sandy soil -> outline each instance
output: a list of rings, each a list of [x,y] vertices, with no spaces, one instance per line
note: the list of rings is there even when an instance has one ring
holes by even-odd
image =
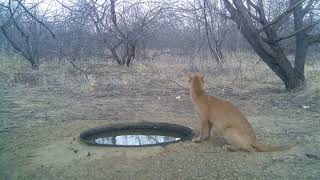
[[[255,129],[258,139],[263,142],[284,143],[297,138],[302,139],[302,144],[288,151],[265,153],[225,152],[222,148],[224,141],[215,131],[210,140],[201,144],[193,144],[189,142],[181,142],[163,147],[131,148],[105,148],[88,146],[79,142],[79,133],[84,129],[110,123],[140,121],[169,122],[187,126],[198,132],[198,122],[190,100],[186,76],[175,77],[174,81],[165,82],[166,76],[157,76],[153,70],[140,71],[131,69],[124,69],[119,72],[114,67],[110,67],[108,77],[120,78],[119,82],[126,82],[126,86],[103,86],[99,89],[99,84],[107,79],[99,79],[94,82],[98,84],[91,92],[75,92],[59,86],[20,86],[0,88],[0,179],[155,179],[300,179],[320,179],[320,100],[318,92],[304,90],[302,91],[285,93],[278,82],[269,83],[252,81],[244,81],[241,88],[237,85],[216,80],[214,73],[207,72],[209,86],[208,93],[229,100],[238,106],[245,114]],[[182,98],[176,100],[177,95]]]

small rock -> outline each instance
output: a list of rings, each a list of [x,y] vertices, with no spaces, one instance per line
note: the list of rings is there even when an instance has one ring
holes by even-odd
[[[91,153],[89,151],[87,154],[87,157],[91,156]]]
[[[75,141],[76,139],[74,136],[72,140]]]
[[[78,153],[78,150],[74,149],[73,151],[74,153]]]
[[[177,96],[176,99],[181,99],[181,97],[179,96]]]

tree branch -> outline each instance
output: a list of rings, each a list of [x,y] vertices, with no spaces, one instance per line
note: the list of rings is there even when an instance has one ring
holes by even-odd
[[[248,9],[247,11],[250,16],[251,17],[258,22],[261,22],[261,19],[255,15],[253,13],[252,15],[252,11],[251,13]]]
[[[309,45],[311,45],[316,43],[320,43],[320,32],[319,34],[311,35],[307,35],[307,41]]]
[[[50,33],[52,35],[53,39],[55,39],[55,35],[48,26],[41,21],[31,13],[29,11],[22,3],[21,1],[17,0],[18,4],[24,9],[27,14],[28,14],[40,24],[46,28]]]
[[[290,5],[288,9],[276,18],[269,23],[264,26],[259,30],[258,31],[260,34],[263,30],[264,31],[271,26],[272,26],[280,22],[283,23],[283,21],[281,21],[291,14],[294,9],[299,5],[305,1],[307,0],[299,0],[299,1],[292,5]]]
[[[2,32],[6,38],[14,48],[15,49],[20,52],[21,52],[21,50],[18,45],[11,40],[8,35],[4,27],[2,26],[0,26]]]
[[[252,2],[251,0],[247,0],[246,3],[247,1],[247,5],[248,7],[246,9],[247,13],[255,20],[258,22],[259,22],[263,25],[266,24],[267,21],[266,20],[265,13],[263,8],[263,4],[261,0],[259,0],[257,5]],[[251,12],[251,8],[252,6],[259,15],[259,17],[255,15]]]
[[[259,8],[259,7],[250,0],[247,0],[248,6],[250,6],[257,10],[258,12]]]
[[[12,21],[13,24],[21,34],[24,38],[26,38],[27,41],[29,37],[30,36],[26,33],[25,33],[19,25],[17,21],[16,20],[15,13],[13,12],[17,10],[12,11],[14,10],[12,10],[11,1],[9,1],[8,5],[8,9],[10,16],[10,20],[9,18],[8,22]],[[9,25],[8,23],[7,25]]]
[[[74,12],[74,10],[61,2],[58,0],[55,1],[59,3],[57,4],[59,4],[63,7],[69,10],[69,11]]]
[[[320,23],[320,19],[318,19],[318,20],[311,24],[305,27],[303,27],[292,33],[286,36],[278,38],[276,41],[278,42],[292,37],[296,35],[296,34],[301,32],[304,31],[305,31],[313,27],[317,24]],[[307,38],[309,39],[307,40],[312,42],[312,40],[313,39],[309,40],[311,38]]]
[[[3,4],[2,3],[4,2],[0,3],[0,7],[1,6],[5,8],[9,9],[9,6],[7,6]]]
[[[237,10],[236,9],[229,0],[223,0],[224,4],[225,8],[226,7],[230,14],[230,18],[233,19],[234,19],[235,15],[236,17]]]
[[[307,14],[310,10],[313,4],[314,0],[310,0],[303,10],[303,15]]]
[[[30,58],[18,45],[18,44],[15,43],[8,35],[4,27],[2,26],[0,26],[0,28],[2,32],[6,38],[16,51],[20,52],[29,62],[31,60],[31,56]]]
[[[264,9],[262,0],[258,0],[258,10],[257,10],[260,16],[262,26],[263,25],[264,25],[268,23],[268,22],[266,18]]]

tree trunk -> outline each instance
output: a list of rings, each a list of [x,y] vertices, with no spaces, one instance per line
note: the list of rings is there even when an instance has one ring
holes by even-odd
[[[132,61],[135,57],[135,45],[130,45],[129,48],[127,56],[126,65],[127,66],[129,66],[131,62],[131,59]]]
[[[217,55],[217,56],[219,59],[220,63],[223,63],[224,61],[224,56],[222,50],[221,44],[216,43],[215,47],[215,51]]]
[[[112,54],[113,60],[115,60],[118,64],[119,65],[123,65],[124,63],[123,64],[119,57],[117,53],[115,48],[110,48],[110,50]]]
[[[307,36],[305,31],[301,31],[296,34],[295,39],[296,48],[295,55],[294,68],[299,75],[300,77],[304,79],[304,74],[305,60],[307,53],[308,48],[308,44],[306,38]],[[295,8],[293,12],[294,18],[294,27],[295,31],[298,31],[302,26],[303,28],[303,22],[304,10],[303,12],[302,3]]]
[[[243,25],[241,29],[242,33],[254,50],[259,56],[271,69],[284,83],[286,89],[292,89],[296,88],[301,85],[304,84],[304,79],[305,81],[303,74],[298,73],[296,69],[294,69],[287,57],[285,55],[283,50],[278,43],[274,43],[271,47],[263,42],[261,41],[263,41],[260,37],[257,31],[256,31],[249,26]]]

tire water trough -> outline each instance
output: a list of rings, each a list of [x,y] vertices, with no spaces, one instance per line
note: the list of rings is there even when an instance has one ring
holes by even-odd
[[[101,126],[83,131],[80,135],[80,140],[85,143],[91,145],[97,146],[126,147],[134,147],[161,146],[182,141],[192,140],[193,133],[191,129],[187,127],[179,125],[167,123],[157,122],[137,122],[135,123],[120,123],[108,125]]]

